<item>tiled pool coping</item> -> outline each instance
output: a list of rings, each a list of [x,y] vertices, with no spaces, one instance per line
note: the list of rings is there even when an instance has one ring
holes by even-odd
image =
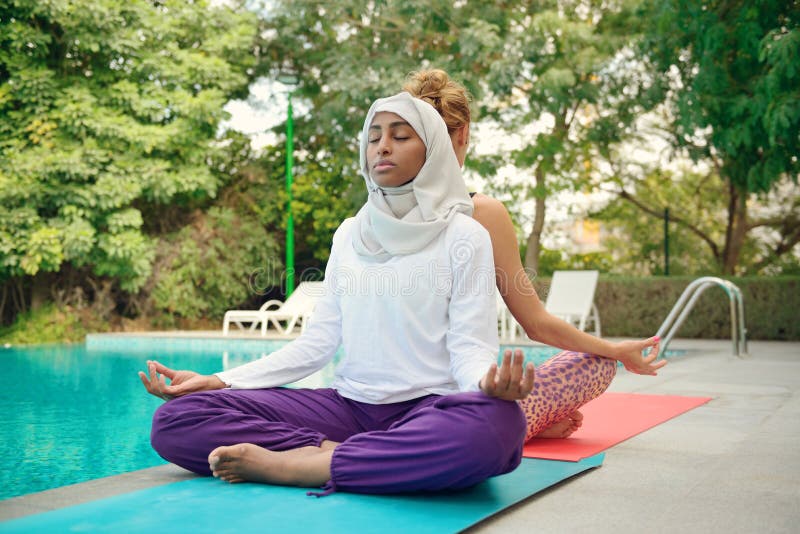
[[[291,336],[271,334],[263,337],[258,334],[240,332],[224,337],[220,331],[176,331],[174,332],[143,332],[92,334],[86,336],[86,350],[157,350],[173,345],[189,349],[202,349],[212,351],[221,351],[234,349],[244,351],[271,351],[283,345],[286,341],[296,339],[296,334]],[[527,346],[545,346],[529,340],[517,339],[512,342],[500,342],[504,345]]]
[[[90,334],[86,336],[86,348],[91,351],[102,350],[158,350],[172,345],[191,350],[201,349],[211,351],[223,351],[233,348],[244,351],[273,351],[295,336],[280,336],[260,337],[239,335],[235,336],[223,336],[214,332],[169,332],[151,333],[143,332],[141,333],[107,334]]]

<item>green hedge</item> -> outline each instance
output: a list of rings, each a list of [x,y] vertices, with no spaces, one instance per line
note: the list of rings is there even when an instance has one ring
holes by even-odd
[[[603,335],[607,337],[646,337],[655,334],[684,290],[697,277],[632,277],[600,276],[595,298],[600,315]],[[800,277],[787,277],[777,277],[727,278],[739,287],[742,293],[748,339],[800,341]],[[731,333],[729,300],[726,293],[720,287],[710,287],[705,290],[678,331],[676,337],[691,338],[730,339]],[[541,278],[534,282],[541,298],[546,298],[549,279]]]

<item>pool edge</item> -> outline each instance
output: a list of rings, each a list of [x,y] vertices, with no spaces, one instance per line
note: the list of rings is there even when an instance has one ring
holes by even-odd
[[[16,519],[117,495],[194,478],[196,475],[172,464],[158,466],[92,480],[10,498],[0,501],[0,522]]]

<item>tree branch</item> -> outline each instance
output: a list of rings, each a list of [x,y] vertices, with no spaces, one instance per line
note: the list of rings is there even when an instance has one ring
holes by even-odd
[[[684,219],[680,217],[670,214],[670,221],[674,222],[686,228],[696,235],[709,246],[715,258],[719,259],[719,251],[718,247],[710,237],[701,230]],[[625,199],[644,212],[656,218],[662,218],[664,214],[651,208],[634,197],[622,188],[618,194],[620,198]]]
[[[782,236],[781,242],[763,259],[757,263],[754,267],[756,273],[776,261],[779,257],[793,249],[795,245],[800,242],[800,224],[792,228],[791,234]]]
[[[787,228],[791,231],[800,226],[800,220],[787,218],[773,217],[775,218],[769,218],[761,219],[749,222],[747,225],[748,230],[759,227],[765,226]]]
[[[776,247],[775,252],[776,256],[779,256],[793,249],[793,248],[800,240],[800,224],[791,229],[791,233],[782,236],[781,243]]]
[[[571,125],[574,120],[576,116],[577,110],[581,102],[580,99],[575,102],[574,108],[573,106],[571,116],[569,121],[566,120],[567,112],[565,108],[563,120],[564,126],[567,131],[570,129]]]

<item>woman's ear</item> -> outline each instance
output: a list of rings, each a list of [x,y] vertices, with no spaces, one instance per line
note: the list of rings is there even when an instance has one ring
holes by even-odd
[[[458,145],[463,146],[467,146],[469,142],[469,130],[470,126],[468,122],[462,127],[458,129],[456,133],[457,137],[457,141]]]
[[[462,127],[453,131],[450,135],[452,147],[456,155],[459,165],[463,167],[467,152],[469,141],[469,124],[467,124]]]

